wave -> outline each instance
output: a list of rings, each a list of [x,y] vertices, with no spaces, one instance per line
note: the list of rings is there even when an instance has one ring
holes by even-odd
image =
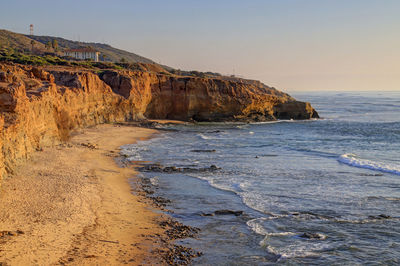
[[[261,223],[274,218],[278,218],[277,217],[273,217],[265,218],[267,217],[263,217],[261,218],[257,218],[250,220],[246,222],[247,226],[249,226],[251,230],[260,235],[267,236],[275,237],[278,236],[293,236],[297,235],[297,233],[291,232],[268,232],[261,224]]]
[[[267,246],[267,251],[272,254],[278,257],[277,262],[279,262],[286,259],[295,258],[315,257],[319,257],[320,255],[316,252],[308,251],[307,249],[303,248],[304,249],[299,248],[290,250],[282,251],[280,251],[275,248],[271,246]]]
[[[287,120],[275,120],[273,121],[256,122],[251,122],[248,124],[257,125],[272,124],[284,122],[287,122]]]
[[[198,135],[201,139],[205,140],[216,139],[215,137],[207,136],[201,133],[197,134],[197,137]]]
[[[198,134],[198,135],[200,138],[206,140],[211,138],[202,134]]]
[[[326,118],[321,118],[315,119],[317,118],[313,118],[306,120],[302,120],[286,119],[270,121],[256,122],[251,122],[248,124],[255,125],[263,125],[268,124],[285,123],[304,123],[318,121],[323,120]]]
[[[346,164],[350,166],[367,169],[377,171],[400,175],[400,166],[390,165],[385,163],[372,161],[364,159],[358,158],[356,155],[352,154],[344,154],[339,157],[338,161],[342,163]]]

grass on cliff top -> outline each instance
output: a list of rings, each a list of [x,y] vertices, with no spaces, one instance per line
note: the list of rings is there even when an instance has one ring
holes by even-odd
[[[31,55],[19,52],[12,49],[4,49],[0,51],[0,61],[7,62],[12,62],[21,64],[36,65],[40,66],[43,65],[66,65],[66,62],[60,58],[53,56],[47,55],[43,56]]]
[[[103,70],[109,69],[118,70],[129,70],[146,72],[150,72],[168,75],[172,75],[167,70],[156,64],[135,63],[129,62],[122,62],[118,63],[108,62],[96,62],[88,60],[86,61],[73,61],[66,58],[60,57],[54,54],[50,54],[36,55],[26,51],[19,50],[8,48],[0,48],[0,62],[11,62],[25,65],[42,66],[52,65],[69,66],[76,66],[81,67],[99,72]]]
[[[105,62],[83,61],[71,61],[61,58],[57,56],[48,54],[46,55],[38,55],[30,54],[19,51],[12,49],[0,49],[0,62],[11,62],[21,64],[39,66],[51,65],[74,66],[78,66],[91,69],[124,69],[124,67],[110,62]]]
[[[100,72],[107,69],[122,70],[130,70],[163,74],[168,76],[172,75],[188,77],[213,78],[219,78],[223,77],[221,74],[212,72],[186,71],[173,69],[168,71],[161,66],[156,64],[135,63],[129,62],[121,62],[117,63],[109,62],[79,61],[72,61],[67,58],[60,57],[51,53],[39,55],[33,54],[29,51],[9,48],[0,48],[0,62],[11,62],[25,65],[42,66],[50,65],[71,66],[76,66]]]

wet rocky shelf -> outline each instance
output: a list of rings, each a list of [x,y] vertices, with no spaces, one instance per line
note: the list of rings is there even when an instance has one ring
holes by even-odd
[[[184,173],[205,172],[211,172],[216,171],[222,169],[214,165],[212,165],[208,167],[197,168],[187,167],[165,166],[164,166],[160,164],[148,164],[146,165],[138,168],[139,171],[146,172],[153,172],[174,173]]]

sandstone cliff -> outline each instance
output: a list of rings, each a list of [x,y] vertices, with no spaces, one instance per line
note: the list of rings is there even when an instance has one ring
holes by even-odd
[[[75,68],[48,67],[40,68],[21,65],[0,63],[0,178],[13,169],[21,161],[26,159],[32,151],[40,149],[43,145],[50,145],[67,138],[73,129],[103,123],[151,118],[206,121],[221,121],[246,120],[261,121],[279,119],[302,119],[317,118],[318,114],[309,103],[299,102],[288,95],[255,81],[241,80],[226,80],[222,78],[211,79],[190,77],[183,77],[140,71],[106,71],[98,72]]]
[[[99,75],[102,80],[111,87],[112,91],[127,99],[140,104],[140,113],[149,118],[204,121],[266,121],[280,119],[301,119],[318,118],[317,112],[307,103],[297,101],[287,94],[266,86],[260,82],[240,79],[233,81],[222,78],[207,78],[185,77],[162,75],[145,75],[141,72],[125,72],[107,71]]]

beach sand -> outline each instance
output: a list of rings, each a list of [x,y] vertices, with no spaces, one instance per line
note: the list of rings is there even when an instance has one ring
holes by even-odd
[[[163,264],[156,250],[161,244],[160,236],[166,232],[160,227],[159,222],[163,215],[155,210],[146,198],[132,193],[128,178],[135,178],[135,170],[130,167],[121,168],[114,160],[119,154],[118,150],[121,145],[148,138],[158,131],[151,129],[107,124],[81,130],[75,133],[68,142],[36,152],[28,162],[21,165],[13,175],[3,180],[0,190],[0,264],[13,265],[42,265],[63,264],[82,265]]]

